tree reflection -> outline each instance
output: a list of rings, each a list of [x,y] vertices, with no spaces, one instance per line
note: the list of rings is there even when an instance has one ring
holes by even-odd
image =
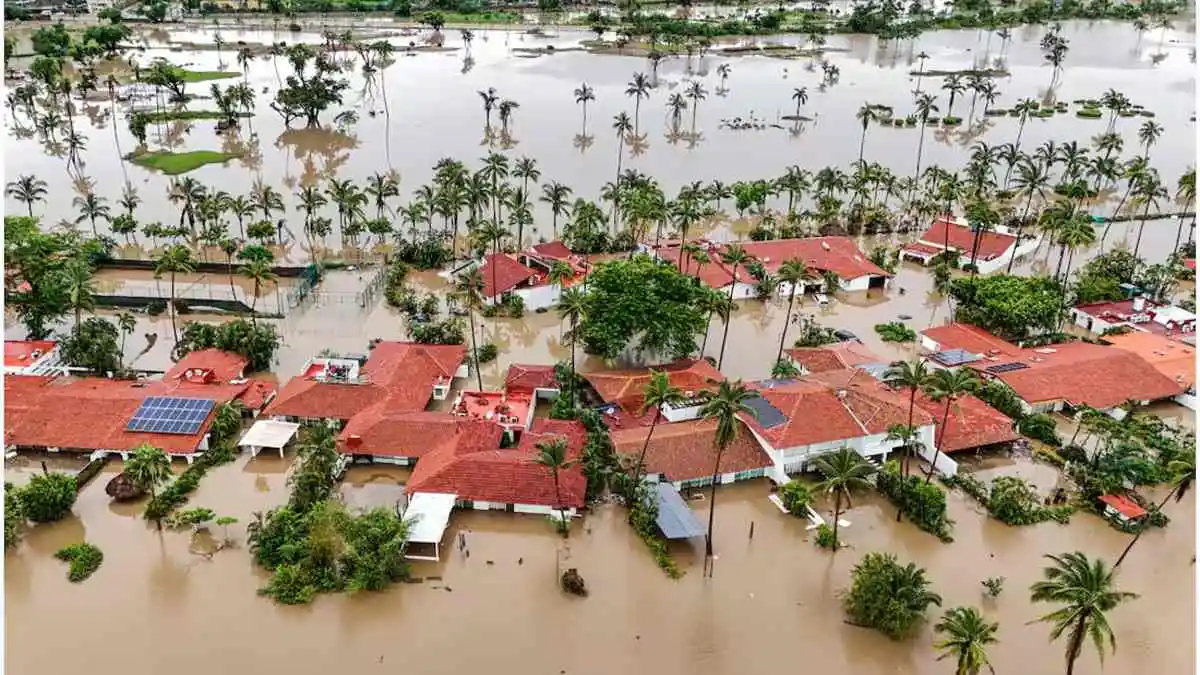
[[[349,159],[351,150],[358,148],[358,136],[331,129],[319,128],[287,129],[276,138],[275,147],[281,150],[288,150],[290,155],[301,162],[303,168],[300,180],[301,184],[308,185],[334,178]]]

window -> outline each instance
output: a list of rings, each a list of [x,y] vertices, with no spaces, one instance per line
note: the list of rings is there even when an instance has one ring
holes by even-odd
[[[734,478],[735,481],[746,480],[756,478],[765,475],[765,468],[758,468],[756,469],[748,470],[735,473]]]

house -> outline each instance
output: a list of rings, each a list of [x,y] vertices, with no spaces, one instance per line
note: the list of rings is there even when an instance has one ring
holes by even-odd
[[[582,377],[590,384],[602,401],[609,405],[606,411],[611,428],[618,428],[627,424],[644,422],[648,425],[655,413],[650,411],[643,415],[640,410],[644,402],[644,391],[654,371],[664,373],[670,385],[680,390],[686,400],[675,406],[664,406],[661,410],[662,418],[669,423],[698,418],[703,404],[702,394],[716,389],[717,383],[724,380],[724,376],[705,359],[684,359],[664,365],[645,368],[581,373]]]
[[[465,362],[466,348],[461,345],[432,345],[404,342],[381,341],[373,348],[369,357],[318,357],[308,361],[302,375],[292,378],[263,412],[273,418],[302,422],[325,421],[339,427],[360,413],[378,405],[375,409],[380,415],[394,415],[423,411],[431,400],[448,399],[452,380],[469,376]]]
[[[523,364],[511,364],[506,372],[504,390],[509,393],[523,393],[532,395],[535,399],[548,400],[556,398],[559,392],[559,387],[555,367],[551,365]]]
[[[1121,522],[1129,522],[1138,520],[1146,516],[1148,512],[1141,506],[1125,495],[1111,494],[1102,496],[1098,499],[1105,505],[1104,510],[1105,515]]]
[[[1127,351],[1140,357],[1165,376],[1187,388],[1184,392],[1174,397],[1175,402],[1196,411],[1196,354],[1194,346],[1156,333],[1140,331],[1134,331],[1129,333],[1109,335],[1105,339],[1115,348]]]
[[[830,236],[740,243],[743,249],[770,274],[778,274],[779,269],[787,260],[800,260],[813,273],[813,277],[798,294],[805,290],[824,288],[825,280],[821,277],[827,273],[837,276],[840,291],[864,291],[869,289],[886,287],[890,281],[891,275],[871,262],[851,238]],[[757,297],[757,280],[742,266],[735,271],[722,261],[720,255],[728,246],[699,239],[698,244],[704,248],[709,261],[701,264],[683,250],[682,245],[670,244],[653,249],[655,257],[670,262],[686,274],[696,276],[705,286],[728,293],[732,284],[734,300]],[[786,298],[792,291],[790,284],[782,284],[777,291],[778,296]]]
[[[1158,304],[1143,297],[1139,296],[1118,301],[1081,304],[1069,309],[1072,323],[1095,335],[1101,335],[1114,328],[1121,327],[1171,336],[1194,334],[1196,327],[1196,317],[1194,313],[1175,306]]]
[[[1021,438],[1015,429],[1013,420],[973,395],[967,394],[949,402],[949,415],[946,417],[947,401],[935,401],[923,392],[917,392],[915,403],[934,419],[936,447],[943,453],[953,453],[986,448],[1010,443]],[[946,426],[942,427],[943,419],[946,419]]]
[[[715,467],[715,445],[716,421],[709,419],[697,419],[674,423],[659,423],[651,435],[649,426],[643,425],[613,430],[610,434],[616,452],[636,460],[645,446],[644,472],[649,481],[671,483],[676,490],[710,485]],[[765,476],[773,466],[772,460],[757,439],[743,424],[739,424],[734,442],[723,452],[718,481],[723,484]],[[646,445],[647,435],[651,441]]]
[[[966,220],[947,214],[935,219],[929,229],[920,236],[919,240],[901,249],[901,258],[913,260],[925,266],[936,256],[948,249],[959,253],[961,266],[969,263],[972,250],[976,252],[975,263],[979,272],[985,274],[1006,268],[1011,259],[1032,253],[1038,247],[1038,238],[1023,234],[1020,239],[1002,225],[993,230],[976,233]]]
[[[868,366],[882,365],[885,370],[888,364],[860,342],[854,341],[848,341],[818,347],[785,349],[784,353],[788,358],[800,371],[801,375]]]
[[[864,369],[827,370],[790,380],[765,380],[748,384],[760,394],[746,402],[758,414],[744,417],[747,426],[773,461],[768,474],[776,483],[788,482],[788,475],[805,470],[816,457],[848,446],[866,458],[883,459],[902,445],[900,440],[888,438],[888,430],[894,425],[908,423],[908,398],[887,387]],[[912,417],[923,457],[932,462],[934,443],[934,419],[929,413],[917,407]],[[937,469],[953,476],[957,464],[943,455],[936,463]]]
[[[560,240],[536,245],[515,255],[504,253],[486,255],[481,264],[469,263],[451,274],[458,275],[477,266],[484,284],[482,293],[485,304],[492,305],[500,303],[507,296],[514,295],[522,298],[526,310],[536,311],[557,305],[564,285],[568,287],[580,281],[588,273],[589,265],[579,257],[575,256]],[[550,273],[556,263],[563,263],[572,275],[561,284],[550,281]]]
[[[66,374],[67,370],[57,342],[45,340],[4,340],[4,375],[45,375]]]
[[[1118,414],[1115,410],[1128,400],[1143,404],[1174,397],[1186,391],[1187,386],[1161,373],[1145,360],[1128,351],[1085,342],[1073,342],[1044,347],[1022,349],[976,327],[963,324],[950,324],[922,332],[922,345],[936,361],[943,353],[959,350],[957,364],[975,369],[984,380],[997,379],[1011,387],[1021,400],[1026,412],[1051,412],[1084,405]]]

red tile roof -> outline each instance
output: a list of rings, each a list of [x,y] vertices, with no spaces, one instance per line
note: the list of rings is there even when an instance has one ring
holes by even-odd
[[[883,360],[863,345],[855,340],[841,343],[810,348],[798,348],[786,349],[785,353],[794,361],[810,373],[814,373],[832,370],[841,370]]]
[[[1116,510],[1127,518],[1132,519],[1141,518],[1147,514],[1146,510],[1125,495],[1102,495],[1099,500]]]
[[[713,420],[692,420],[669,424],[661,423],[655,428],[646,452],[645,471],[649,474],[664,474],[669,482],[685,481],[712,476],[715,460],[714,442],[717,423]],[[724,451],[719,473],[731,473],[771,467],[772,462],[752,433],[739,425],[734,442]],[[611,438],[617,452],[631,457],[633,462],[641,452],[650,428],[639,427],[612,430]]]
[[[710,288],[717,289],[727,287],[734,279],[732,268],[725,265],[720,259],[718,253],[721,248],[713,246],[708,252],[709,262],[701,264],[691,255],[686,256],[686,264],[681,266],[681,260],[684,256],[680,247],[664,247],[657,250],[657,257],[673,264],[685,274],[691,276],[697,276],[702,283]],[[754,279],[742,266],[737,271],[737,280],[746,283],[753,283]]]
[[[961,349],[976,354],[985,355],[1018,355],[1021,351],[1019,347],[985,331],[973,325],[962,323],[952,323],[924,330],[921,334],[939,344],[938,351],[944,351],[954,349]]]
[[[838,371],[833,370],[812,374],[784,384],[750,383],[751,387],[757,389],[762,397],[781,413],[786,421],[768,429],[752,416],[745,416],[746,422],[777,449],[848,440],[869,435],[884,434],[893,424],[906,424],[908,420],[908,406],[906,397],[885,387],[867,372],[855,368]],[[932,423],[932,417],[918,407],[914,412],[913,425],[922,426]]]
[[[164,379],[171,380],[182,378],[189,371],[197,370],[204,371],[211,371],[214,381],[223,382],[242,377],[244,370],[250,360],[242,355],[213,348],[209,348],[188,353],[165,374]]]
[[[552,389],[557,390],[559,386],[556,379],[554,366],[521,364],[511,364],[508,369],[504,387],[507,392],[527,392],[531,393],[536,389]]]
[[[1162,374],[1183,385],[1190,387],[1195,383],[1196,359],[1196,352],[1194,347],[1158,334],[1138,331],[1134,331],[1125,334],[1111,335],[1105,338],[1115,348],[1125,350],[1138,356],[1153,366]]]
[[[1013,420],[972,395],[965,395],[952,402],[946,427],[942,429],[942,422],[946,409],[945,401],[934,401],[920,391],[916,398],[917,405],[932,417],[936,426],[935,440],[941,451],[949,453],[1015,441],[1020,437],[1014,429]]]
[[[459,345],[430,345],[402,342],[379,342],[360,371],[360,384],[322,382],[306,377],[291,378],[264,412],[269,415],[347,420],[372,405],[386,400],[389,412],[410,412],[423,410],[431,397],[434,384],[451,379],[465,358],[466,347]]]
[[[491,422],[461,420],[457,434],[419,460],[407,486],[408,493],[426,492],[455,494],[459,499],[497,503],[579,508],[584,505],[586,493],[586,479],[579,464],[559,472],[559,503],[551,470],[534,462],[537,455],[536,443],[554,438],[566,438],[568,446],[568,459],[577,459],[582,451],[586,434],[579,422],[538,419],[531,430],[524,433],[517,448],[500,449],[500,428]]]
[[[980,370],[985,377],[997,377],[1007,384],[1027,403],[1063,401],[1073,406],[1086,405],[1099,409],[1113,408],[1128,400],[1153,401],[1172,397],[1186,390],[1186,386],[1167,377],[1137,355],[1117,348],[1075,341],[1046,348],[1021,350],[1019,356],[972,363],[970,367]],[[1025,364],[1025,368],[1000,373],[988,372],[986,368],[1017,362]]]
[[[940,217],[933,222],[931,226],[920,238],[920,242],[933,245],[939,248],[945,245],[948,238],[950,248],[958,250],[965,256],[969,256],[975,241],[975,233],[966,225],[955,222],[944,217]],[[990,231],[980,233],[977,254],[979,260],[991,260],[1000,256],[1016,243],[1016,236]]]
[[[537,271],[523,265],[510,255],[504,254],[490,254],[484,257],[484,264],[479,268],[484,283],[483,298],[493,298],[513,289],[522,283],[529,281],[538,275]]]
[[[929,256],[933,256],[938,254],[945,250],[938,246],[934,246],[918,242],[914,242],[903,247],[903,251]]]
[[[457,434],[460,427],[460,419],[442,412],[419,411],[415,412],[390,412],[382,401],[353,416],[338,436],[337,445],[339,452],[346,454],[358,454],[378,456],[420,458],[435,449],[441,443]]]
[[[531,247],[534,252],[543,257],[553,259],[567,261],[571,261],[574,256],[573,252],[560,240],[537,244]]]
[[[246,390],[237,398],[248,410],[259,410],[271,401],[278,391],[278,383],[275,376],[265,374],[248,380]]]
[[[752,257],[761,263],[768,272],[776,273],[785,261],[795,259],[802,261],[810,269],[818,273],[826,271],[834,272],[840,278],[849,280],[865,276],[890,276],[887,272],[872,263],[850,238],[843,237],[814,237],[756,242],[741,242],[742,247]],[[731,268],[720,261],[720,254],[726,247],[701,240],[700,244],[706,247],[710,262],[700,266],[693,258],[688,257],[685,273],[695,276],[698,270],[701,282],[712,288],[721,288],[732,282]],[[656,252],[659,257],[679,267],[682,254],[682,246],[661,246]],[[755,283],[754,279],[744,268],[738,267],[738,282]]]
[[[30,341],[4,340],[4,365],[11,367],[25,367],[30,365],[37,359],[32,355],[38,351],[38,358],[52,350],[57,346],[57,342],[44,340]]]
[[[684,359],[668,364],[645,368],[581,373],[606,403],[617,403],[628,410],[636,410],[641,406],[644,399],[644,390],[651,378],[652,370],[665,373],[671,386],[678,388],[685,393],[710,390],[716,388],[709,381],[721,382],[725,377],[704,359]]]

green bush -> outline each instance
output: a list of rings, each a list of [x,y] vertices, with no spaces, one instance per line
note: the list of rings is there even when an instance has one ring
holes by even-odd
[[[947,116],[942,119],[943,125],[948,126],[959,126],[962,122],[962,118],[955,116]]]
[[[821,523],[816,530],[817,534],[815,541],[817,546],[830,550],[836,550],[838,546],[837,539],[833,530],[828,524]]]
[[[889,323],[875,324],[874,329],[884,342],[896,342],[901,343],[912,342],[916,340],[917,336],[916,332],[911,328],[899,321],[887,322]]]
[[[70,514],[77,497],[77,483],[74,477],[62,473],[52,472],[33,476],[28,484],[19,490],[19,496],[22,512],[27,519],[37,523],[42,523],[58,521]]]
[[[932,483],[926,483],[920,475],[901,476],[899,463],[893,460],[887,463],[882,471],[876,474],[876,488],[904,513],[918,528],[935,535],[945,542],[952,541],[951,533],[953,522],[947,516],[945,492]]]
[[[1054,447],[1059,447],[1062,443],[1057,433],[1057,428],[1053,418],[1048,413],[1034,413],[1022,417],[1018,422],[1016,427],[1018,432],[1028,437]]]
[[[650,550],[657,564],[670,578],[675,579],[681,578],[683,574],[676,563],[669,555],[666,542],[658,535],[656,527],[657,505],[649,493],[649,484],[644,483],[637,487],[637,494],[632,501],[629,516],[629,522]]]
[[[60,560],[69,562],[68,580],[74,583],[82,582],[91,576],[101,565],[104,557],[102,551],[94,545],[85,542],[67,546],[56,552],[55,557]]]
[[[925,570],[912,563],[901,567],[895,555],[888,553],[869,553],[852,569],[852,584],[843,597],[843,606],[850,623],[857,626],[876,629],[893,639],[900,639],[909,635],[921,620],[930,605],[941,606],[941,597],[931,591]]]
[[[808,508],[812,501],[812,493],[807,485],[797,480],[793,480],[780,487],[779,491],[780,499],[791,515],[799,517],[806,517],[808,513]]]
[[[1080,118],[1091,119],[1100,119],[1103,115],[1101,110],[1094,108],[1083,108],[1076,111],[1076,116]]]
[[[1066,463],[1066,459],[1058,453],[1049,449],[1039,447],[1034,449],[1032,454],[1034,459],[1044,461],[1051,464],[1060,469],[1065,468]]]
[[[476,364],[484,364],[495,360],[498,356],[498,347],[492,343],[486,343],[477,348],[474,360]]]
[[[204,453],[190,466],[147,504],[144,514],[144,519],[153,521],[162,520],[187,501],[189,494],[194,491],[209,469],[233,461],[234,456],[229,443],[222,443]]]
[[[1075,510],[1069,506],[1045,507],[1035,488],[1026,481],[1018,477],[1008,476],[997,477],[989,484],[983,483],[970,474],[961,473],[956,476],[945,480],[947,485],[959,488],[986,508],[992,516],[1010,526],[1021,526],[1041,523],[1050,520],[1066,524]]]
[[[10,483],[5,483],[4,487],[5,499],[4,505],[5,549],[12,547],[20,541],[21,527],[25,519],[17,489]]]

